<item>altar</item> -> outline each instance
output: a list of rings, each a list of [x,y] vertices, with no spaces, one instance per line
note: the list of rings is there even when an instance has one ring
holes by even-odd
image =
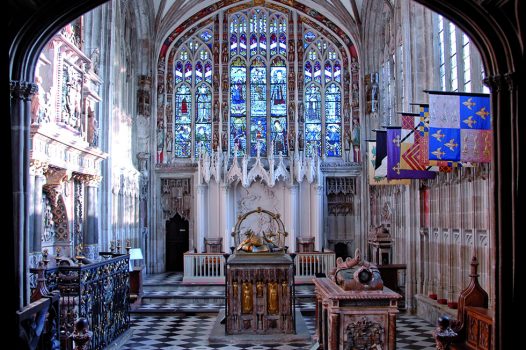
[[[279,215],[263,209],[259,208],[240,216],[232,233],[236,245],[234,254],[228,257],[226,264],[226,334],[290,334],[295,333],[295,317],[293,301],[294,293],[294,267],[293,258],[287,254],[284,246],[285,238],[287,234]],[[258,232],[253,231],[255,226],[248,227],[243,224],[251,221],[256,219]]]

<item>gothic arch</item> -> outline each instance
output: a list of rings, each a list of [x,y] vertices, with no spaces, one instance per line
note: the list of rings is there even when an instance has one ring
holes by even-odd
[[[496,283],[496,315],[495,330],[496,350],[511,348],[517,326],[510,316],[517,307],[518,289],[516,281],[518,277],[518,204],[520,179],[525,180],[524,171],[520,172],[519,154],[521,144],[524,151],[524,141],[519,142],[519,130],[526,130],[524,119],[519,119],[520,111],[519,101],[525,97],[524,90],[518,83],[525,78],[524,69],[524,5],[518,0],[500,1],[496,0],[443,2],[439,0],[415,0],[453,21],[471,38],[480,51],[488,77],[488,81],[493,89],[492,106],[495,117],[495,188],[494,192],[496,247],[494,252]],[[43,47],[58,30],[74,19],[106,1],[102,0],[81,0],[65,2],[58,0],[38,1],[9,1],[9,59],[10,99],[10,124],[5,117],[3,130],[10,130],[6,152],[13,155],[11,177],[6,187],[13,199],[12,214],[8,210],[7,215],[13,214],[13,232],[8,237],[7,246],[16,247],[10,260],[14,264],[7,269],[18,288],[10,288],[11,310],[16,311],[29,302],[25,294],[27,262],[23,248],[28,237],[27,226],[29,153],[29,130],[30,118],[28,98],[34,91],[34,73],[38,57]],[[519,193],[524,195],[524,185]]]

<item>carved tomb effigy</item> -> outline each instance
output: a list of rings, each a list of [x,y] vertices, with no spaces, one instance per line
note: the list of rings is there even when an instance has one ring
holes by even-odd
[[[287,234],[279,215],[260,208],[239,216],[233,232],[236,248],[233,255],[228,258],[226,269],[226,334],[288,334],[295,333],[295,326],[293,302],[294,273],[293,260],[286,252],[284,245]],[[249,217],[256,218],[256,225],[252,225],[258,232],[242,224]]]
[[[341,258],[337,259],[336,268],[329,274],[329,278],[318,278],[314,279],[317,303],[316,304],[316,334],[321,349],[339,350],[349,350],[376,349],[388,350],[395,349],[396,341],[396,315],[398,314],[397,301],[402,296],[384,287],[378,268],[374,265],[366,261],[362,261],[358,248],[353,259],[348,258],[344,262]]]

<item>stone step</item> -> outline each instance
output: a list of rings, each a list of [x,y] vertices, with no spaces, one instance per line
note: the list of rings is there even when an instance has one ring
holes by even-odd
[[[148,303],[144,302],[138,307],[132,310],[131,313],[163,314],[184,313],[186,314],[191,313],[217,313],[219,310],[224,309],[224,303],[203,303],[187,302],[175,301],[177,302],[155,303]],[[311,302],[295,302],[296,310],[303,312],[311,312],[315,311],[315,304]]]

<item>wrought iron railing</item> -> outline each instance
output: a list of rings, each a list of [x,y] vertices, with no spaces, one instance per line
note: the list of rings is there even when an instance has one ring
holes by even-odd
[[[60,308],[61,312],[60,327],[61,349],[72,349],[71,338],[76,320],[81,317],[88,320],[90,329],[93,333],[90,349],[94,350],[103,349],[130,327],[129,302],[128,296],[129,282],[129,255],[115,255],[110,258],[85,265],[79,265],[67,266],[59,263],[59,266],[51,267],[46,270],[46,282],[49,291],[56,290],[60,291]]]

